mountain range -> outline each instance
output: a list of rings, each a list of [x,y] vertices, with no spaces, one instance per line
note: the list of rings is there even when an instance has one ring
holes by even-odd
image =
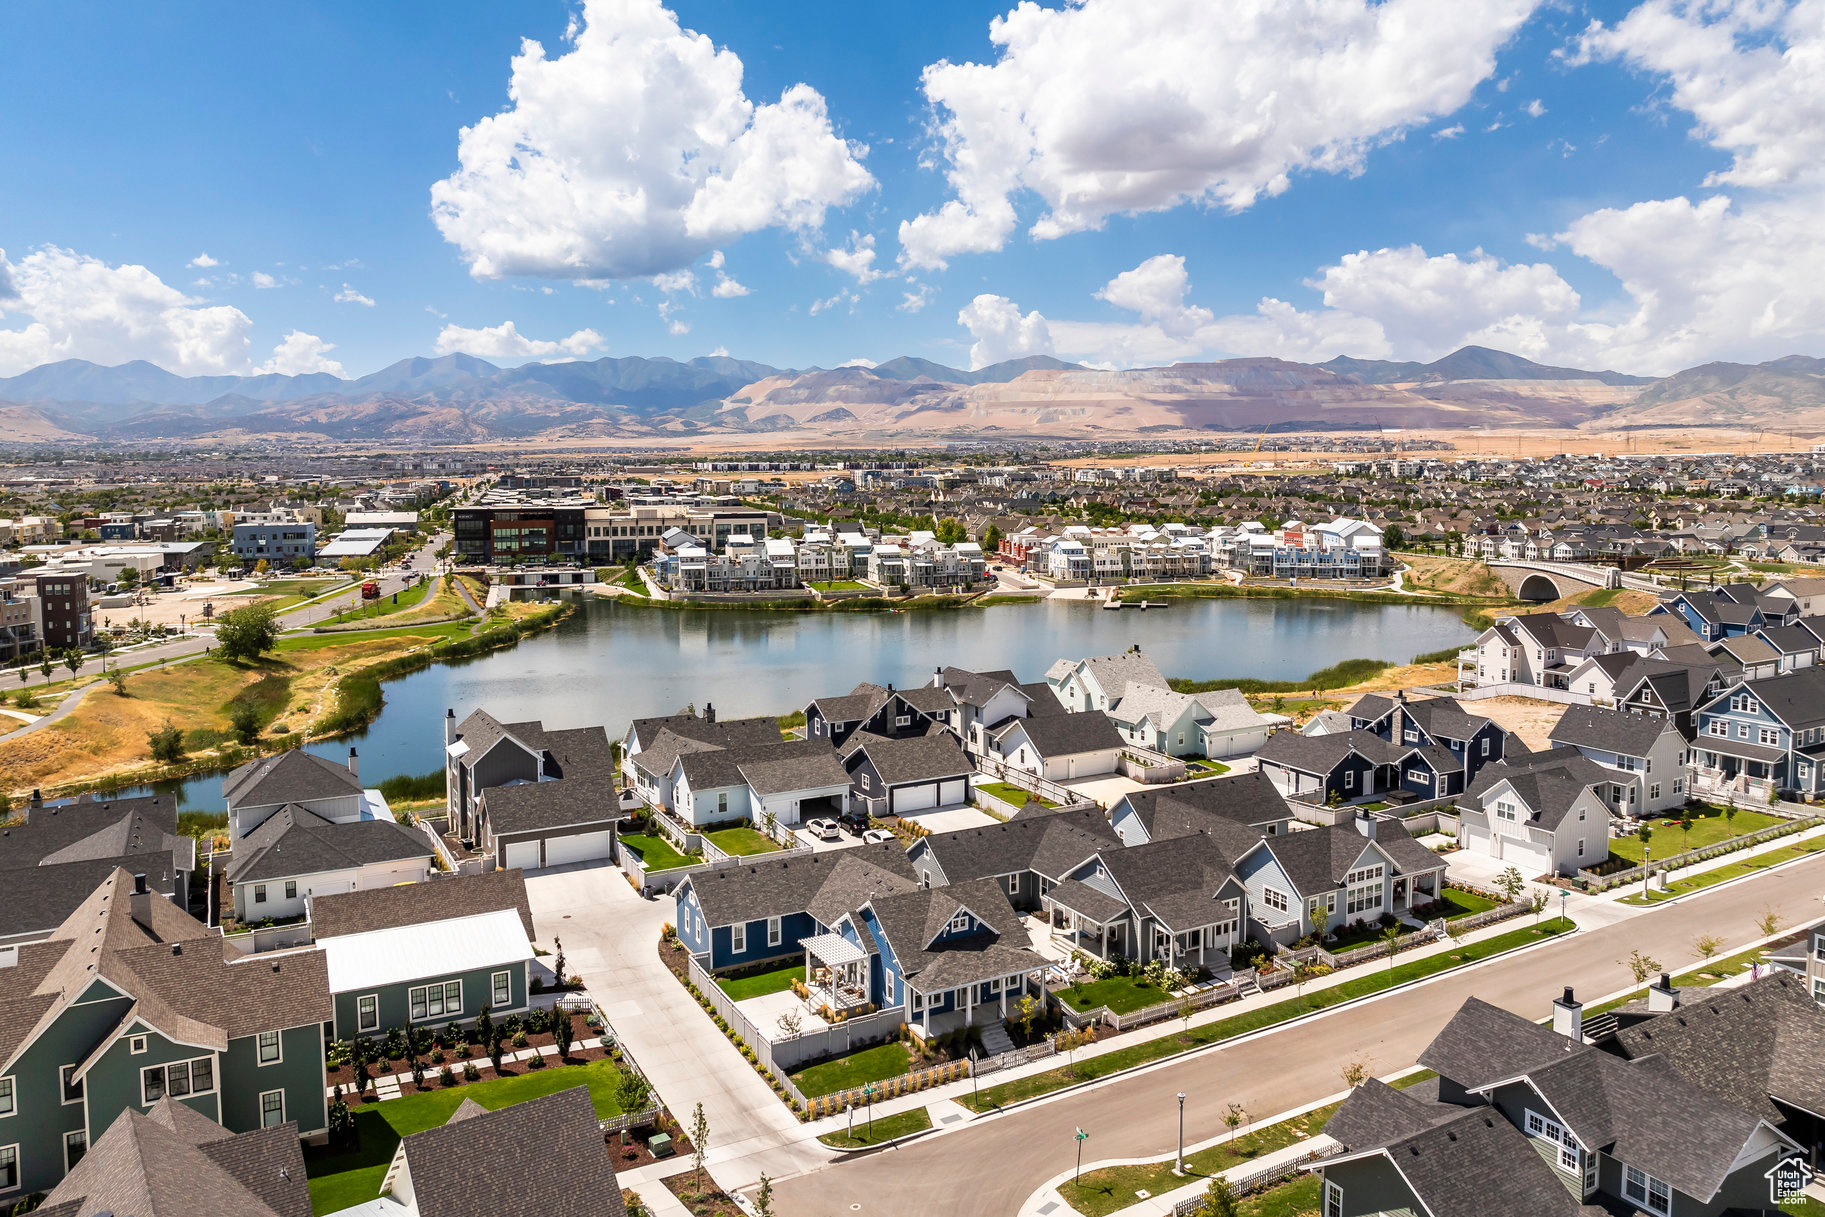
[[[0,442],[153,443],[215,438],[234,442],[281,438],[360,442],[382,439],[429,444],[524,440],[680,440],[775,433],[782,442],[828,443],[837,426],[845,443],[985,438],[1125,438],[1231,430],[1722,425],[1825,429],[1825,360],[1795,355],[1755,365],[1712,363],[1659,379],[1543,365],[1506,352],[1471,346],[1429,363],[1337,358],[1318,365],[1255,357],[1110,372],[1039,355],[967,371],[908,355],[871,367],[788,369],[718,355],[687,360],[632,357],[502,367],[467,354],[405,359],[364,377],[347,379],[327,374],[181,377],[144,360],[108,367],[76,359],[47,364],[0,381]]]

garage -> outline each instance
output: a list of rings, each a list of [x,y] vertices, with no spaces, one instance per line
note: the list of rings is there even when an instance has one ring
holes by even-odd
[[[904,814],[915,811],[934,808],[938,805],[939,783],[929,783],[915,786],[904,787],[894,790],[892,794],[892,806],[895,814]]]
[[[968,797],[967,790],[967,779],[945,780],[941,785],[940,804],[945,806],[966,802]]]
[[[536,840],[505,843],[504,868],[538,869],[540,865],[540,842]]]
[[[553,867],[570,863],[608,859],[612,854],[613,832],[605,829],[571,835],[549,837],[545,844],[545,865]]]
[[[1504,835],[1500,839],[1500,858],[1518,868],[1524,876],[1531,878],[1538,875],[1551,873],[1554,869],[1549,848]]]

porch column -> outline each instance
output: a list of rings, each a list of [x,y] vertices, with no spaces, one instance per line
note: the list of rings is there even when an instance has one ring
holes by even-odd
[[[1007,995],[1011,980],[1011,978],[1004,978],[1000,987],[999,1002],[999,1009],[1000,1017],[1005,1020],[1007,1013]]]
[[[965,1026],[971,1025],[973,1021],[973,1010],[976,985],[972,982],[968,987],[966,993]]]

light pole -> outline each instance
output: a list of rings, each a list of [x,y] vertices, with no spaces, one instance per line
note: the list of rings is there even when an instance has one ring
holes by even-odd
[[[1073,1182],[1077,1184],[1081,1176],[1081,1161],[1082,1145],[1089,1135],[1079,1126],[1074,1133],[1077,1146],[1077,1159]]]
[[[1182,1176],[1185,1170],[1183,1156],[1184,1105],[1187,1097],[1185,1092],[1178,1092],[1177,1096],[1179,1116],[1178,1129],[1178,1143],[1173,1174]]]
[[[1561,911],[1561,915],[1560,919],[1563,924],[1566,920],[1566,907],[1568,892],[1563,888],[1560,889]]]
[[[1643,900],[1645,904],[1650,898],[1651,850],[1651,844],[1644,843],[1643,888]]]

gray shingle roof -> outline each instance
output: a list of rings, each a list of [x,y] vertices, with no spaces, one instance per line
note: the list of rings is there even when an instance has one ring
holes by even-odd
[[[917,886],[916,876],[902,846],[895,840],[774,860],[758,859],[740,867],[697,873],[684,881],[693,891],[708,925],[721,926],[808,911],[827,927],[836,917],[864,903],[871,891],[905,891]]]
[[[1085,658],[1081,663],[1096,680],[1109,699],[1116,700],[1124,696],[1131,685],[1159,689],[1169,688],[1167,680],[1151,659],[1138,647],[1119,654]]]
[[[934,834],[922,839],[920,844],[932,853],[950,882],[997,876],[1031,870],[1056,880],[1100,850],[1119,842],[1100,807],[1054,810],[1015,818],[1003,823]]]
[[[992,879],[978,879],[929,889],[923,888],[875,898],[868,903],[910,987],[919,992],[930,993],[1038,968],[1046,962],[1029,948],[1018,918],[1000,885]],[[928,945],[960,907],[965,908],[990,929]]]
[[[1235,879],[1228,852],[1211,836],[1199,834],[1103,851],[1098,857],[1131,906],[1154,917],[1175,932],[1184,932],[1224,920],[1227,914],[1217,899],[1224,886]]]
[[[1418,1058],[1418,1063],[1473,1091],[1520,1075],[1586,1049],[1569,1038],[1473,997],[1467,999]]]
[[[1013,720],[991,734],[1004,754],[1008,749],[1007,740],[1017,733],[1023,734],[1031,747],[1042,757],[1052,758],[1089,752],[1119,750],[1123,745],[1122,736],[1108,716],[1100,712],[1085,712],[1030,717]]]
[[[580,1086],[500,1109],[476,1114],[405,1138],[402,1143],[420,1217],[496,1217],[504,1213],[535,1213],[543,1217],[626,1217],[609,1149],[603,1141],[587,1088]]]
[[[1534,823],[1547,830],[1555,830],[1585,792],[1610,781],[1609,773],[1571,747],[1558,747],[1534,754],[1514,749],[1503,760],[1480,770],[1467,791],[1465,801],[1482,808],[1488,790],[1505,781],[1511,785],[1517,796],[1536,816]]]
[[[346,766],[296,747],[284,752],[250,761],[231,771],[223,780],[223,796],[231,807],[271,805],[347,796],[360,793],[362,787],[358,778]]]
[[[1350,827],[1337,826],[1317,828],[1264,838],[1260,846],[1270,851],[1300,895],[1308,897],[1337,889],[1365,852],[1372,852],[1376,844]]]
[[[426,882],[314,897],[311,906],[314,937],[320,939],[457,918],[510,909],[519,913],[529,939],[536,936],[521,869],[511,868],[481,874],[431,878]]]
[[[935,735],[890,739],[867,732],[857,732],[846,744],[843,754],[847,759],[860,751],[871,761],[884,784],[890,787],[974,775],[975,768],[953,736]]]
[[[1744,690],[1754,695],[1768,711],[1792,728],[1810,727],[1825,724],[1825,667],[1814,666],[1771,678],[1745,683]]]
[[[1492,1217],[1495,1213],[1517,1217],[1573,1217],[1586,1211],[1550,1166],[1532,1149],[1525,1135],[1491,1107],[1451,1110],[1431,1124],[1369,1149],[1381,1149],[1411,1188],[1430,1217]],[[1357,1090],[1345,1104],[1345,1110],[1355,1101]],[[1331,1163],[1326,1172],[1340,1168]]]
[[[675,716],[663,719],[638,720],[634,726],[641,731],[642,750],[633,757],[636,767],[656,777],[668,776],[676,759],[682,755],[779,742],[781,737],[777,720],[763,717],[711,722],[690,716]]]
[[[553,781],[531,782],[487,788],[483,793],[484,816],[494,834],[501,835],[545,831],[624,818],[618,806],[613,786],[578,777]]]
[[[301,808],[289,805],[270,817],[240,842],[233,854],[233,861],[227,877],[234,884],[303,876],[385,862],[430,857],[435,853],[424,835],[388,819],[332,823]]]
[[[1214,818],[1259,828],[1293,818],[1286,801],[1265,775],[1255,772],[1132,791],[1122,800],[1138,817],[1153,840],[1205,830]]]
[[[1584,747],[1635,757],[1645,757],[1664,733],[1676,730],[1670,719],[1594,706],[1568,706],[1550,734],[1552,743]]]

